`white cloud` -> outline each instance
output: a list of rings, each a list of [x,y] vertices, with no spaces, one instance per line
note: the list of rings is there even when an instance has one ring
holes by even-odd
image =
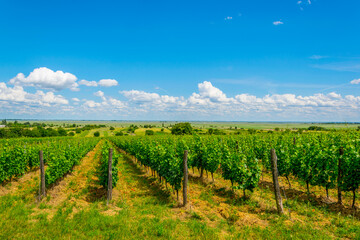
[[[162,96],[156,93],[149,93],[142,91],[134,90],[130,90],[132,91],[121,91],[120,93],[124,95],[129,101],[141,104],[149,103],[154,104],[156,105],[178,103],[176,102],[180,99],[178,97],[174,97],[166,95],[162,95]]]
[[[1,82],[0,83],[0,101],[6,101],[9,103],[23,103],[41,106],[51,107],[49,106],[54,105],[64,105],[68,104],[68,100],[66,100],[63,96],[59,95],[55,95],[53,92],[49,92],[45,93],[42,91],[36,91],[36,93],[32,94],[25,91],[24,90],[21,86],[7,87],[5,83]]]
[[[228,98],[227,98],[225,94],[219,89],[215,87],[210,83],[212,82],[205,81],[202,83],[198,83],[199,94],[195,93],[193,93],[190,97],[188,101],[192,104],[204,105],[208,104],[212,102],[228,102],[232,100]]]
[[[78,83],[81,85],[84,85],[90,87],[94,87],[98,86],[98,83],[95,81],[80,80]]]
[[[238,95],[228,96],[221,90],[208,81],[198,83],[198,89],[187,97],[166,95],[138,90],[123,91],[119,92],[126,100],[119,100],[100,91],[94,92],[97,100],[73,98],[69,106],[67,99],[60,95],[56,95],[52,92],[38,91],[34,93],[27,93],[21,86],[7,87],[5,83],[0,83],[0,112],[7,114],[42,114],[52,117],[54,112],[58,112],[62,117],[63,112],[70,116],[74,116],[78,118],[113,119],[124,119],[124,115],[131,119],[137,119],[210,120],[282,120],[301,121],[305,120],[312,121],[320,120],[325,121],[358,121],[360,117],[360,97],[352,95],[343,96],[335,92],[331,92],[326,94],[320,93],[305,96],[288,93],[284,94],[270,94],[263,96],[257,96],[239,91]],[[354,79],[359,83],[358,79]]]
[[[320,59],[327,58],[327,56],[316,55],[312,55],[311,57],[310,55],[310,59],[319,60]]]
[[[92,100],[87,100],[86,102],[85,100],[84,106],[87,107],[91,108],[100,107],[101,105],[101,103],[98,103]]]
[[[176,97],[154,93],[150,93],[138,90],[124,91],[119,92],[128,99],[128,106],[134,112],[163,114],[176,113],[185,115],[189,114],[195,119],[200,119],[200,117],[214,119],[214,116],[222,116],[222,120],[233,120],[237,116],[244,120],[245,116],[249,117],[253,116],[257,120],[262,119],[266,114],[270,114],[263,120],[276,119],[289,119],[293,120],[306,119],[314,120],[314,116],[328,117],[333,120],[337,115],[342,116],[348,115],[360,117],[360,97],[356,96],[348,95],[344,97],[337,93],[333,92],[326,94],[320,93],[308,96],[304,96],[292,94],[276,94],[259,97],[245,93],[236,95],[235,97],[228,97],[219,89],[215,87],[208,80],[198,84],[199,91],[194,93],[187,99],[180,97]]]
[[[98,91],[94,93],[94,95],[100,97],[104,97],[104,92],[100,91]]]
[[[28,77],[27,77],[22,73],[17,74],[17,76],[11,79],[9,83],[18,86],[31,86],[43,89],[53,90],[57,91],[68,88],[74,91],[78,91],[77,77],[73,74],[60,71],[54,71],[45,67],[41,67],[35,69],[30,73]]]
[[[350,82],[352,84],[360,84],[360,79],[355,79]]]
[[[311,0],[304,0],[306,1],[302,0],[298,0],[300,1],[297,1],[298,6],[299,4],[300,10],[304,10],[303,6],[308,6],[312,4]]]
[[[112,79],[103,79],[101,80],[97,83],[101,86],[106,87],[117,86],[118,84],[118,82],[116,80]]]
[[[281,21],[275,21],[274,20],[273,25],[277,25],[275,26],[280,25],[285,24]]]
[[[104,92],[100,91],[98,91],[93,94],[98,97],[99,97],[104,101],[106,101],[106,99],[104,95]]]
[[[226,18],[225,16],[225,20],[232,20],[232,17],[231,16],[227,16]]]

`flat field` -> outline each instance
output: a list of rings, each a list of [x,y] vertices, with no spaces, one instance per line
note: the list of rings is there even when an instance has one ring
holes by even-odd
[[[341,129],[345,128],[354,129],[360,127],[360,123],[326,123],[294,122],[238,122],[216,121],[212,122],[200,121],[189,121],[193,127],[198,128],[211,128],[226,129],[233,128],[242,129],[240,128],[249,129],[273,129],[277,128],[284,129],[290,129],[307,128],[311,126],[318,126],[323,127],[329,129]],[[20,120],[21,123],[26,122],[43,122],[49,124],[53,124],[59,126],[64,126],[68,124],[75,124],[83,126],[88,124],[105,125],[109,127],[112,126],[118,128],[126,128],[132,125],[142,126],[147,125],[152,125],[158,128],[169,127],[181,121],[86,121],[88,120],[81,121],[71,120],[67,121],[63,120]]]

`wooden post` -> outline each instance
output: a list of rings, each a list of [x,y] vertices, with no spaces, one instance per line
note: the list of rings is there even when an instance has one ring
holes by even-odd
[[[39,196],[39,200],[41,200],[41,198],[46,196],[45,187],[45,171],[44,167],[43,152],[41,149],[39,152],[40,168],[40,185]]]
[[[271,157],[272,171],[274,188],[275,198],[276,199],[277,209],[279,214],[283,214],[284,213],[282,201],[279,184],[278,177],[277,161],[277,157],[275,151],[275,149],[271,149]]]
[[[187,164],[188,156],[188,150],[186,150],[184,151],[183,166],[184,173],[183,186],[183,205],[186,206],[187,202],[187,193],[188,177],[188,168]]]
[[[344,150],[343,147],[340,147],[339,152],[340,158],[339,156],[338,163],[338,184],[337,182],[338,186],[338,204],[342,205],[342,196],[341,189],[342,173],[342,157],[340,157],[344,154]]]
[[[296,145],[296,137],[294,137],[293,140],[293,144]]]
[[[108,168],[108,182],[107,199],[107,204],[109,204],[109,203],[112,199],[112,162],[113,150],[111,147],[109,150]]]

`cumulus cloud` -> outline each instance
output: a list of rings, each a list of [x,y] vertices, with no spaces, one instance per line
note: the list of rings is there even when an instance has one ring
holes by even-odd
[[[160,95],[156,93],[149,93],[142,91],[134,90],[130,90],[132,91],[121,91],[120,93],[124,95],[129,101],[137,104],[141,104],[145,105],[147,104],[154,105],[158,105],[156,106],[161,107],[165,104],[180,104],[180,101],[184,100],[183,99],[183,98],[176,97],[165,95]]]
[[[113,112],[117,110],[122,110],[126,105],[121,101],[117,99],[111,97],[105,96],[104,92],[100,91],[98,91],[94,93],[94,95],[101,98],[102,102],[96,102],[92,100],[86,100],[83,105],[82,107],[85,109],[90,110],[96,110],[108,112]]]
[[[226,18],[225,16],[225,20],[232,20],[232,17],[231,16],[227,16]]]
[[[73,74],[61,71],[54,71],[45,67],[41,67],[33,70],[27,77],[22,73],[18,73],[16,77],[13,78],[8,82],[16,86],[30,86],[45,89],[57,91],[68,88],[73,91],[78,91],[77,77]]]
[[[274,20],[273,25],[276,25],[274,26],[285,24],[281,21],[275,21]]]
[[[94,81],[92,81],[82,80],[78,82],[80,85],[84,85],[90,87],[98,87],[96,86],[108,87],[117,86],[118,84],[118,82],[114,79],[103,79],[98,82]]]
[[[18,114],[35,114],[45,111],[58,111],[66,112],[71,115],[86,118],[92,115],[96,118],[121,119],[126,116],[131,119],[168,119],[211,120],[290,120],[294,121],[307,120],[312,121],[316,120],[331,121],[358,121],[360,117],[360,97],[352,95],[342,95],[333,91],[327,94],[319,93],[308,95],[298,95],[289,93],[283,94],[268,94],[263,97],[241,92],[232,96],[228,96],[220,89],[207,80],[198,84],[198,89],[187,97],[166,95],[138,90],[119,91],[123,100],[107,95],[102,91],[93,92],[96,99],[80,99],[73,97],[70,106],[67,99],[60,95],[56,95],[52,92],[37,91],[36,93],[28,93],[20,86],[9,87],[4,83],[0,83],[0,111],[6,113],[10,112]],[[360,84],[357,78],[354,84]]]
[[[25,91],[24,90],[22,86],[7,87],[5,83],[1,82],[0,83],[0,101],[6,101],[9,103],[23,103],[49,107],[53,105],[64,105],[68,104],[68,100],[66,100],[63,96],[59,95],[55,95],[53,92],[49,92],[45,93],[39,90],[35,92],[37,93],[32,94]]]
[[[106,87],[117,86],[118,84],[118,82],[114,79],[103,79],[101,80],[100,80],[98,84],[101,86]]]
[[[360,79],[355,79],[350,82],[352,84],[360,84]]]
[[[83,105],[86,107],[93,108],[101,106],[101,103],[98,103],[92,100],[87,100]]]
[[[136,109],[143,112],[166,112],[164,113],[175,112],[185,114],[196,114],[194,118],[196,119],[201,116],[213,117],[214,115],[223,116],[224,120],[234,119],[235,116],[248,116],[257,114],[257,118],[269,113],[269,117],[285,117],[295,120],[304,119],[306,116],[312,120],[316,114],[323,114],[322,117],[327,116],[333,121],[335,114],[343,113],[355,115],[359,117],[360,114],[356,112],[360,109],[360,97],[351,95],[343,96],[337,93],[333,92],[326,94],[319,93],[308,96],[304,96],[292,94],[275,94],[259,97],[245,93],[239,94],[233,97],[229,97],[210,82],[206,81],[198,84],[198,92],[193,92],[189,98],[168,96],[136,90],[126,91],[119,92],[128,99],[129,107],[136,111]]]
[[[98,86],[98,83],[95,81],[80,80],[78,83],[81,85],[84,85],[90,87],[94,87]]]

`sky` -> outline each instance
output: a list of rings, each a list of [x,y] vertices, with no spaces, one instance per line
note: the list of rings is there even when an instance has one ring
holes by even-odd
[[[121,1],[70,1],[64,0],[36,1],[0,0],[0,119],[62,119],[85,120],[148,120],[205,121],[285,121],[360,122],[360,1],[356,0],[257,0],[247,1],[243,0]]]

